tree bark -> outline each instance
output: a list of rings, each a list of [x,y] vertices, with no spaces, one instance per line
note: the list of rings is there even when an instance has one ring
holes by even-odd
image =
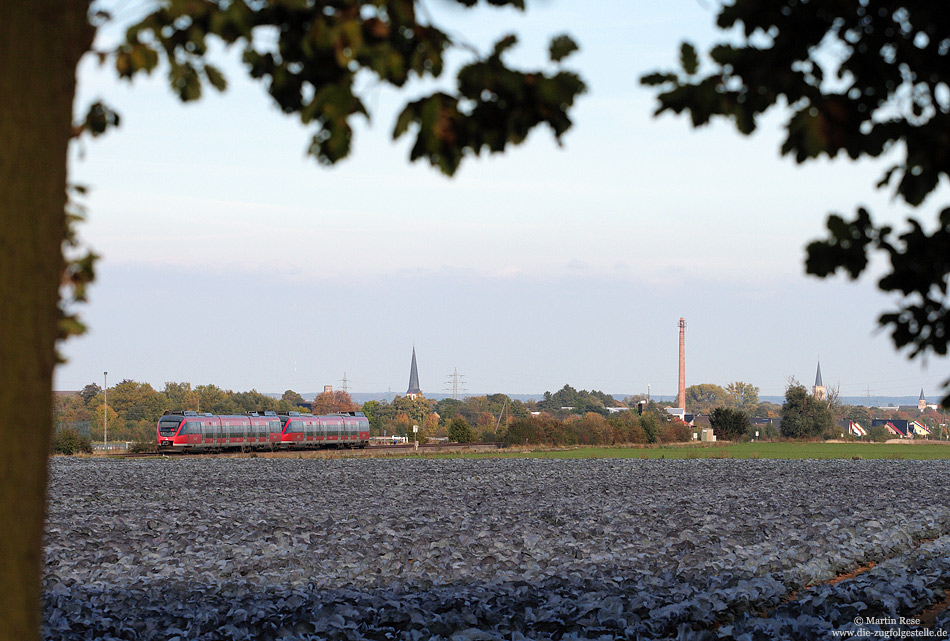
[[[43,540],[52,403],[52,381],[59,316],[59,289],[63,273],[62,243],[64,238],[68,146],[71,136],[72,114],[78,60],[90,47],[93,31],[87,22],[88,0],[32,0],[28,2],[0,2],[0,418],[0,631],[0,641],[39,639]]]

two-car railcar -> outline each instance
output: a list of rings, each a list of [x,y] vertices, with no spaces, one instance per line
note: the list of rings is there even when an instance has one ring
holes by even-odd
[[[188,411],[168,411],[160,418],[157,428],[157,440],[159,447],[177,450],[217,450],[229,448],[252,449],[268,449],[314,447],[365,447],[369,441],[369,421],[362,412],[349,412],[318,416],[293,412],[282,414],[273,412],[251,413],[240,415],[218,415]]]

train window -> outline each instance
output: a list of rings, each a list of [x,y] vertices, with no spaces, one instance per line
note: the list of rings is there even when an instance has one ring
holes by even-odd
[[[162,435],[166,436],[174,434],[177,430],[181,420],[176,418],[171,420],[166,419],[159,422],[159,431]]]

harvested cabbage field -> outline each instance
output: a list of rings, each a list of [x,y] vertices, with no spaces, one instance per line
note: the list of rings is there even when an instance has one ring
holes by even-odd
[[[923,626],[941,634],[950,627],[946,603],[950,579],[950,467],[945,461],[595,460],[463,460],[259,459],[120,460],[52,459],[45,579],[45,639],[469,639],[813,639],[910,635]]]

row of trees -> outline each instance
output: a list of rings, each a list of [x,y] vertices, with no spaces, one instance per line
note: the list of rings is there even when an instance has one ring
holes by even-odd
[[[768,438],[779,436],[796,439],[821,437],[828,438],[837,437],[839,433],[832,408],[833,402],[826,399],[820,399],[809,395],[805,387],[791,380],[786,390],[785,399],[778,416],[764,416],[760,418],[781,418],[780,427],[776,428],[772,425],[757,426],[761,437]],[[709,421],[719,439],[732,441],[749,439],[756,433],[750,419],[750,410],[759,406],[750,402],[744,408],[739,404],[731,405],[726,404],[715,407],[709,412]]]
[[[555,412],[565,408],[575,414],[585,414],[589,412],[595,412],[606,416],[608,407],[617,407],[621,405],[613,396],[596,390],[589,391],[585,390],[578,391],[569,385],[565,385],[562,389],[552,394],[546,391],[542,399],[537,402],[537,408],[542,411]]]
[[[96,384],[88,384],[78,394],[57,397],[54,404],[54,422],[61,423],[90,422],[93,441],[103,441],[106,419],[108,419],[109,439],[119,441],[146,441],[154,439],[156,423],[165,410],[188,410],[221,414],[234,414],[252,411],[307,411],[306,402],[297,392],[288,389],[279,400],[257,391],[237,392],[223,389],[211,384],[194,386],[187,382],[166,382],[162,391],[157,391],[149,384],[126,379],[107,389],[108,407],[103,389]],[[347,409],[357,409],[350,399]]]
[[[499,394],[433,401],[420,397],[397,396],[390,402],[372,400],[358,406],[344,390],[324,391],[310,403],[294,390],[286,390],[280,399],[256,391],[236,392],[208,384],[195,386],[185,382],[167,382],[159,392],[148,384],[125,379],[108,389],[108,409],[101,386],[90,384],[76,395],[57,397],[54,415],[55,423],[90,422],[93,440],[102,440],[107,410],[110,440],[145,441],[153,439],[156,420],[167,410],[190,410],[220,414],[232,414],[253,411],[311,411],[317,414],[362,410],[369,419],[373,435],[399,435],[417,439],[446,438],[456,441],[517,441],[518,436],[507,437],[528,425],[533,413],[543,412],[559,424],[577,427],[592,426],[590,414],[610,423],[632,415],[659,416],[665,423],[667,403],[648,402],[641,405],[642,397],[627,397],[622,402],[600,391],[577,390],[568,385],[554,393],[546,392],[541,400],[524,402]],[[699,384],[687,388],[687,405],[692,413],[707,415],[719,439],[738,440],[754,435],[751,418],[781,418],[781,433],[760,426],[761,436],[797,438],[832,437],[841,434],[836,422],[846,417],[868,427],[872,418],[914,418],[934,427],[941,417],[918,413],[908,416],[857,406],[843,406],[833,392],[826,401],[813,398],[801,384],[791,379],[783,406],[758,401],[758,387],[738,381],[723,387],[713,384]],[[597,444],[612,442],[656,442],[648,427],[646,435],[633,434],[629,440],[591,436]],[[530,428],[529,442],[545,442],[536,435],[560,433],[552,430]],[[556,437],[552,442],[588,442],[579,432],[572,437]],[[454,433],[449,429],[456,418]]]
[[[750,437],[757,428],[763,437],[779,436],[792,439],[811,438],[838,438],[844,433],[838,422],[844,419],[856,421],[869,431],[869,438],[873,440],[885,440],[891,437],[883,427],[871,428],[872,419],[902,420],[917,420],[937,432],[948,422],[946,414],[930,410],[923,412],[917,411],[885,410],[860,406],[842,405],[835,391],[826,398],[817,398],[809,393],[805,387],[792,379],[786,390],[784,402],[775,418],[781,418],[778,430],[771,426],[752,426],[748,413],[734,407],[716,407],[709,414],[709,420],[719,438],[727,440],[739,440]]]
[[[690,386],[686,388],[686,405],[693,414],[708,414],[714,407],[731,407],[741,409],[751,416],[759,415],[759,387],[740,381],[734,381],[724,387],[714,384],[705,383]],[[768,408],[763,411],[767,412]]]
[[[594,444],[663,442],[690,439],[689,429],[684,426],[672,431],[672,419],[658,404],[651,402],[642,417],[634,407],[614,414],[607,412],[606,407],[623,407],[623,403],[601,392],[576,391],[569,386],[536,402],[524,402],[499,394],[433,401],[420,397],[397,396],[391,402],[372,400],[358,406],[344,391],[325,391],[308,404],[298,392],[289,389],[278,399],[256,391],[236,392],[211,385],[192,386],[189,382],[166,382],[162,390],[155,390],[150,384],[125,379],[107,389],[108,405],[102,388],[93,382],[77,394],[57,397],[54,410],[54,422],[64,424],[89,422],[93,440],[102,441],[107,418],[110,441],[152,441],[157,419],[167,410],[189,410],[219,414],[236,414],[253,411],[310,411],[319,414],[347,411],[363,411],[369,420],[372,435],[397,435],[425,441],[434,438],[446,438],[459,442],[482,441],[504,441],[510,443]]]
[[[446,434],[451,441],[464,442],[496,440],[511,445],[610,445],[664,443],[689,441],[692,437],[690,427],[665,412],[647,411],[641,415],[633,410],[612,413],[606,417],[596,411],[583,414],[568,414],[560,418],[548,412],[520,416],[501,427],[476,429],[460,414],[446,421]]]

